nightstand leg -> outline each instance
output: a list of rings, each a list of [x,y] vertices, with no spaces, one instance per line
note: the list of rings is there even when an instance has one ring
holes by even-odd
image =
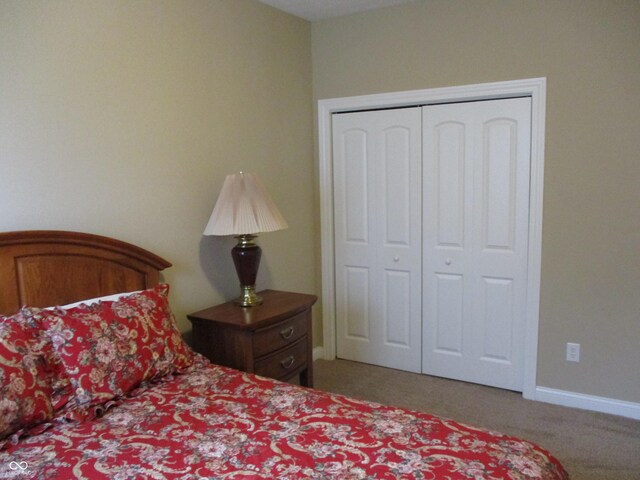
[[[312,388],[313,386],[313,376],[312,369],[311,367],[304,370],[300,373],[300,382],[301,386]]]

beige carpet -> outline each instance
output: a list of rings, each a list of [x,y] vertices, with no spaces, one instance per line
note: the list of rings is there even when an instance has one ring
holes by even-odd
[[[525,400],[518,393],[482,386],[340,360],[331,361],[319,360],[314,363],[314,386],[318,389],[376,402],[422,411],[513,435],[536,443],[552,452],[563,464],[573,480],[640,480],[640,421],[620,417]]]

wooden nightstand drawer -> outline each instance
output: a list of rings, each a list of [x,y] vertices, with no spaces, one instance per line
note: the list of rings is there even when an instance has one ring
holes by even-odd
[[[309,312],[303,312],[284,321],[270,327],[256,330],[254,336],[253,350],[256,358],[269,353],[279,350],[284,347],[293,343],[307,333],[308,318]]]
[[[293,375],[307,366],[307,349],[306,336],[296,343],[285,349],[272,355],[267,356],[255,362],[255,374],[278,379],[283,379]]]

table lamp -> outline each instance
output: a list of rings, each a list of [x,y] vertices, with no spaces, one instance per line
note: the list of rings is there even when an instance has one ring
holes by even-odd
[[[281,230],[289,227],[270,197],[265,187],[256,174],[239,172],[227,176],[203,235],[221,236],[234,235],[239,241],[230,252],[240,281],[241,295],[234,301],[242,307],[248,307],[260,305],[263,299],[256,294],[255,284],[261,255],[261,249],[254,241],[258,233]]]

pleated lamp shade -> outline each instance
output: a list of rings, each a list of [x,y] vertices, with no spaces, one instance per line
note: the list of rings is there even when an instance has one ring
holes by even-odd
[[[248,173],[241,173],[227,176],[206,228],[203,234],[220,236],[229,235],[244,235],[281,230],[289,227],[269,195],[265,187],[256,174]]]

